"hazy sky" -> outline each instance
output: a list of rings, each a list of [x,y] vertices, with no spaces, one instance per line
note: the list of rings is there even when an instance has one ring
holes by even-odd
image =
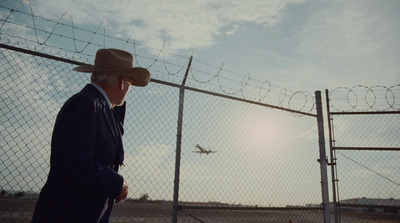
[[[345,0],[325,1],[290,0],[274,1],[257,0],[239,1],[217,1],[213,0],[193,1],[171,0],[166,1],[146,0],[119,0],[115,1],[101,0],[68,0],[32,0],[31,4],[34,14],[57,20],[67,11],[72,15],[74,24],[78,26],[91,25],[98,25],[102,22],[114,35],[126,40],[134,30],[137,40],[148,46],[159,49],[165,40],[165,51],[189,56],[194,51],[194,58],[217,66],[224,62],[224,68],[243,74],[249,73],[251,77],[263,81],[267,81],[289,89],[311,91],[363,85],[371,86],[382,85],[389,87],[400,82],[400,1],[386,0],[375,1],[363,0],[349,1]],[[15,5],[18,1],[5,0]]]
[[[320,1],[284,0],[280,1],[252,0],[243,1],[235,0],[226,1],[204,0],[200,1],[120,0],[32,0],[30,4],[35,15],[57,21],[67,10],[72,17],[75,26],[97,28],[103,21],[108,35],[126,39],[135,31],[135,39],[144,45],[156,49],[161,49],[165,41],[164,51],[188,57],[194,52],[195,59],[217,66],[224,63],[224,68],[242,74],[249,73],[252,78],[273,83],[293,91],[310,91],[365,85],[369,86],[382,85],[389,87],[400,84],[400,1],[383,0],[377,1],[360,0]],[[262,115],[256,112],[251,116],[253,110],[239,115],[237,110],[231,109],[234,118],[228,120],[242,120],[244,116],[247,124],[242,126],[235,122],[227,121],[233,130],[255,130],[253,123],[265,123],[262,127],[269,127],[264,132],[279,132],[279,143],[269,139],[275,150],[267,151],[265,156],[272,160],[265,162],[259,161],[262,168],[254,168],[270,183],[269,179],[281,180],[282,174],[288,178],[301,177],[280,166],[281,157],[286,158],[299,167],[297,154],[303,151],[285,153],[288,148],[295,148],[296,140],[303,139],[306,145],[317,146],[316,123],[312,119],[312,126],[301,125],[292,131],[294,125],[300,122],[290,115],[278,113],[275,118],[273,111]],[[135,176],[146,173],[147,162],[141,158],[147,155],[153,159],[156,153],[159,157],[152,164],[159,173],[159,177],[164,176],[164,170],[173,170],[174,156],[175,129],[171,130],[171,126],[177,124],[174,118],[166,128],[173,133],[172,142],[163,142],[152,139],[151,143],[140,145],[140,151],[129,150],[130,142],[126,142],[127,158],[135,161],[138,166],[130,175]],[[208,139],[216,136],[200,127],[182,155],[191,162],[184,163],[183,176],[192,177],[194,182],[202,183],[201,172],[195,172],[207,161],[205,157],[194,157],[192,151],[201,136]],[[307,153],[307,160],[314,160],[307,164],[313,174],[312,188],[319,190],[319,171],[316,159],[318,151],[313,149],[312,153]],[[217,168],[204,168],[215,176],[225,176],[241,170],[234,159],[229,173],[225,173],[226,169],[214,172]],[[212,145],[223,154],[223,149],[243,148],[240,144],[231,147],[220,145],[227,142],[216,138]],[[13,8],[20,0],[2,0],[0,4]],[[196,111],[190,112],[190,106],[186,106],[187,116],[193,115],[192,120],[196,120]],[[189,186],[182,181],[183,197],[192,195],[184,194]],[[263,200],[270,200],[255,193],[248,196]],[[0,18],[4,18],[8,15],[6,10],[0,10]],[[235,135],[229,137],[219,137],[230,143],[229,139],[238,139]],[[311,201],[319,202],[320,194],[315,194]],[[149,92],[155,95],[159,89],[150,88]],[[218,120],[223,120],[230,115],[215,113],[222,116]],[[271,192],[264,196],[279,196],[279,193]],[[29,7],[25,4],[18,10],[27,11]],[[207,156],[214,158],[215,163],[220,164],[218,156]],[[258,154],[259,151],[247,152],[244,155]],[[142,187],[146,189],[148,181],[143,180]],[[285,131],[276,128],[276,126],[286,126]],[[232,158],[243,155],[239,150]],[[168,172],[168,180],[172,179],[173,172]],[[273,167],[277,168],[276,172],[266,171]],[[367,193],[359,189],[361,198]],[[173,109],[171,117],[175,118],[176,110]],[[254,141],[266,139],[255,136]],[[389,170],[396,173],[393,178],[398,179],[397,171]],[[192,102],[196,105],[200,104],[201,100]],[[201,114],[207,113],[211,109],[205,109]],[[214,113],[206,117],[217,117]],[[281,198],[282,205],[288,204]],[[290,141],[286,136],[295,137]],[[12,83],[23,88],[19,83]],[[155,98],[163,96],[162,92]],[[32,88],[41,86],[29,85]],[[238,135],[246,135],[239,131]],[[206,187],[199,191],[207,191]],[[164,101],[170,103],[167,97]],[[172,183],[164,186],[171,187]],[[49,77],[53,76],[49,70]]]

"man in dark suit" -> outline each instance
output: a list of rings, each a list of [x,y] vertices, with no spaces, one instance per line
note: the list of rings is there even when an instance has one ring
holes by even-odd
[[[128,193],[128,187],[123,177],[118,172],[119,166],[123,164],[124,153],[122,139],[126,104],[124,99],[130,89],[130,85],[142,87],[147,85],[150,80],[150,74],[148,70],[141,68],[133,67],[133,58],[131,54],[125,51],[114,49],[101,49],[96,52],[95,64],[76,67],[74,71],[92,73],[91,84],[86,85],[81,91],[70,98],[61,109],[57,117],[52,136],[50,170],[47,181],[40,194],[37,202],[32,221],[34,223],[89,223],[108,222],[113,204],[125,199]]]

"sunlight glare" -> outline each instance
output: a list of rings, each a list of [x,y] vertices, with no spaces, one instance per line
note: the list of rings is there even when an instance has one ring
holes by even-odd
[[[248,121],[245,125],[244,132],[244,137],[248,143],[262,145],[268,145],[275,144],[280,141],[282,141],[282,131],[278,121],[273,119],[269,117],[265,117],[261,116],[252,116],[257,118],[248,119]]]

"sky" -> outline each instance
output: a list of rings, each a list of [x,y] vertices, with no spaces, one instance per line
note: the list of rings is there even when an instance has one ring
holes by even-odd
[[[248,74],[262,83],[266,81],[292,91],[307,91],[312,94],[315,90],[334,89],[338,87],[351,87],[359,85],[373,86],[380,85],[388,87],[400,84],[400,2],[387,0],[377,1],[304,1],[300,0],[274,1],[257,0],[239,1],[194,1],[118,0],[114,1],[48,0],[33,0],[29,3],[35,15],[57,21],[66,12],[73,18],[74,26],[95,29],[103,22],[108,34],[123,39],[128,39],[133,31],[135,40],[152,49],[163,49],[167,52],[188,57],[192,54],[195,59],[217,67],[223,64],[225,69],[244,75]],[[234,173],[241,173],[242,156],[252,163],[256,175],[245,177],[238,181],[254,180],[254,176],[262,178],[262,183],[269,184],[271,179],[283,184],[295,179],[301,181],[302,175],[294,173],[290,166],[280,166],[280,160],[288,161],[299,168],[310,172],[312,176],[304,183],[314,189],[319,189],[319,171],[315,159],[318,155],[316,150],[304,155],[303,151],[289,152],[287,148],[295,148],[298,141],[307,146],[317,146],[316,124],[314,119],[303,118],[274,111],[265,114],[263,108],[236,110],[236,105],[229,110],[213,114],[211,108],[207,111],[207,102],[220,100],[215,98],[211,99],[205,97],[184,108],[195,129],[185,130],[195,132],[186,141],[206,141],[211,138],[211,147],[222,152],[234,149],[236,153],[232,153],[233,162],[224,163],[220,156],[193,157],[192,148],[186,151],[182,174],[190,179],[182,182],[182,198],[201,199],[209,192],[204,186],[191,194],[190,182],[201,184],[212,183],[219,178],[223,186],[231,184]],[[130,176],[146,176],[149,167],[154,170],[154,177],[162,183],[164,175],[172,179],[174,161],[175,137],[159,139],[141,144],[126,140],[126,159],[131,160],[135,168],[123,170]],[[176,124],[175,107],[171,110],[164,110],[172,115],[159,118],[157,111],[150,115],[148,111],[137,112],[154,118],[151,123],[135,123],[135,126],[157,126],[164,131],[153,130],[155,134],[167,133],[174,136],[175,130],[170,127]],[[283,198],[288,188],[260,195],[251,183],[246,186],[253,200],[263,205],[270,205],[262,202],[281,199],[277,205],[284,205],[291,201],[290,197]],[[27,100],[33,103],[43,97],[43,107],[52,107],[51,115],[55,117],[58,108],[46,92]],[[62,90],[65,77],[57,77],[45,67],[47,74],[43,79],[61,89],[50,89],[56,91]],[[240,144],[236,140],[245,136],[241,143],[254,144],[252,152],[242,153]],[[267,132],[271,139],[247,133],[255,130],[261,123],[263,127],[258,132]],[[166,90],[150,88],[149,92],[156,98],[163,98]],[[338,126],[346,129],[344,135],[357,127],[347,125],[348,121],[338,120]],[[217,188],[211,196],[224,200],[225,188]],[[147,178],[141,178],[138,186],[144,190],[152,185]],[[12,8],[20,1],[4,0],[0,3]],[[201,121],[201,117],[209,118],[211,123],[218,123],[214,129]],[[260,148],[267,143],[273,150],[259,155]],[[397,179],[398,174],[388,165],[384,169]],[[316,203],[320,202],[320,195],[314,193],[311,200]],[[16,88],[28,93],[29,89],[14,83]],[[207,177],[195,171],[200,168],[211,175]],[[165,97],[162,106],[167,109],[170,97]],[[299,163],[301,158],[314,160],[314,163]],[[355,167],[349,171],[349,178],[359,170]],[[246,123],[228,122],[241,119],[251,120]],[[382,167],[383,160],[369,162]],[[168,192],[172,191],[171,184],[163,184]],[[221,163],[225,164],[231,169],[218,169]],[[226,202],[241,202],[242,196]],[[235,131],[223,133],[223,126]],[[195,110],[200,103],[204,106],[200,112]],[[30,88],[43,88],[38,82]],[[50,119],[46,124],[46,129],[51,130]],[[8,15],[2,10],[0,16],[4,18]],[[27,4],[18,9],[27,11]],[[398,199],[397,187],[392,190]],[[39,148],[37,154],[47,154]],[[302,201],[311,202],[307,199],[297,198]],[[147,163],[146,156],[153,161]],[[399,165],[392,161],[394,168]],[[268,162],[264,162],[261,158],[267,158]],[[42,108],[38,108],[36,112],[40,113]],[[171,198],[158,195],[163,199]],[[156,55],[154,50],[148,53]],[[363,189],[358,195],[363,196]],[[30,81],[36,77],[28,77]],[[63,21],[69,21],[67,16]],[[274,136],[278,131],[280,136]]]
[[[370,87],[378,85],[389,87],[400,82],[400,14],[400,2],[389,0],[376,1],[364,0],[347,1],[343,0],[325,1],[290,0],[274,1],[255,0],[243,1],[216,1],[212,0],[194,1],[171,0],[167,1],[146,0],[88,1],[72,0],[68,1],[52,0],[34,0],[30,2],[35,15],[47,17],[56,21],[66,12],[72,16],[74,24],[78,26],[91,25],[96,26],[103,22],[106,28],[116,36],[126,39],[134,32],[135,39],[147,46],[160,49],[165,42],[164,50],[182,55],[193,55],[195,59],[217,66],[223,63],[225,68],[241,74],[250,74],[252,78],[262,81],[267,81],[294,91],[310,91],[330,89],[363,85]],[[20,1],[5,0],[11,4]]]

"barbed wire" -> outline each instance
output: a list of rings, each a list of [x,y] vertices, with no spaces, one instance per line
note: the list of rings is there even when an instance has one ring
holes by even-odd
[[[189,61],[190,56],[186,56],[167,52],[165,49],[165,41],[159,49],[143,45],[137,42],[134,30],[131,34],[128,39],[117,38],[106,34],[106,28],[103,21],[98,25],[94,31],[75,27],[72,16],[68,11],[63,13],[57,22],[34,14],[34,11],[28,1],[22,0],[13,9],[4,6],[0,6],[0,10],[9,10],[8,16],[4,19],[0,19],[1,24],[0,29],[0,41],[20,46],[26,43],[27,47],[37,51],[49,48],[51,54],[63,55],[60,51],[68,52],[70,57],[86,62],[94,58],[94,49],[92,53],[89,48],[93,49],[106,47],[106,40],[112,41],[116,41],[121,44],[122,49],[132,47],[133,53],[137,66],[151,69],[159,74],[178,77],[187,66]],[[271,103],[276,106],[280,106],[305,112],[313,112],[314,108],[314,97],[309,93],[305,91],[289,91],[287,88],[274,85],[269,81],[263,81],[257,80],[251,77],[250,73],[241,74],[224,68],[224,62],[219,67],[196,59],[192,60],[198,64],[197,67],[192,64],[190,71],[192,80],[200,84],[211,86],[212,89],[218,89],[224,94],[238,97],[263,103]],[[27,29],[33,31],[33,39],[26,34],[24,36],[4,31],[6,24]],[[20,22],[12,21],[12,13],[18,13],[23,14],[32,18],[32,25],[24,24]],[[73,44],[73,49],[55,44],[55,45],[49,41],[58,38],[72,40]],[[90,37],[88,41],[77,38],[76,31],[83,31]],[[41,29],[39,24],[41,20],[50,24],[51,31]],[[73,35],[57,32],[58,26],[65,26]],[[17,9],[23,4],[27,4],[29,13]],[[172,61],[171,57],[179,58],[184,61],[180,64]],[[102,37],[102,44],[95,41],[96,35]],[[42,42],[39,37],[39,32],[46,36]],[[44,48],[31,47],[32,44],[37,44]],[[68,17],[68,23],[61,22]],[[144,52],[139,52],[139,48],[143,48]],[[178,68],[172,72],[171,67]],[[83,47],[78,47],[78,43],[83,45]],[[52,48],[58,52],[51,52]],[[104,27],[101,33],[101,27]],[[5,37],[9,37],[8,41]],[[183,78],[182,74],[179,78]]]
[[[80,41],[76,38],[75,33],[75,27],[73,22],[73,18],[69,11],[64,12],[54,26],[51,32],[50,33],[46,31],[42,30],[39,30],[36,26],[35,18],[40,18],[48,21],[49,22],[55,22],[48,19],[34,15],[33,10],[29,2],[29,1],[24,0],[20,2],[19,2],[11,11],[7,17],[3,22],[2,27],[1,25],[0,30],[2,29],[4,25],[8,20],[11,15],[15,12],[17,12],[25,14],[31,16],[32,19],[33,29],[37,43],[40,45],[43,45],[47,43],[51,36],[53,36],[55,30],[58,26],[59,25],[67,25],[63,23],[61,23],[61,21],[68,13],[69,15],[71,24],[70,27],[72,28],[73,40],[75,50],[77,53],[81,53],[86,50],[86,49],[98,32],[98,31],[102,25],[104,28],[104,35],[103,35],[105,38],[105,29],[104,22],[101,22],[101,23],[97,28],[95,32],[92,32],[92,35],[90,39],[83,48],[82,50],[78,50],[76,43],[76,41]],[[30,13],[31,14],[29,14],[25,12],[16,10],[22,3],[24,3],[29,7]],[[43,42],[40,41],[37,32],[41,31],[49,34]]]
[[[348,87],[340,87],[336,88],[329,93],[330,104],[331,108],[337,111],[400,111],[400,103],[395,99],[400,97],[400,83],[389,87],[378,85],[370,87],[362,85],[358,85],[350,88]]]

